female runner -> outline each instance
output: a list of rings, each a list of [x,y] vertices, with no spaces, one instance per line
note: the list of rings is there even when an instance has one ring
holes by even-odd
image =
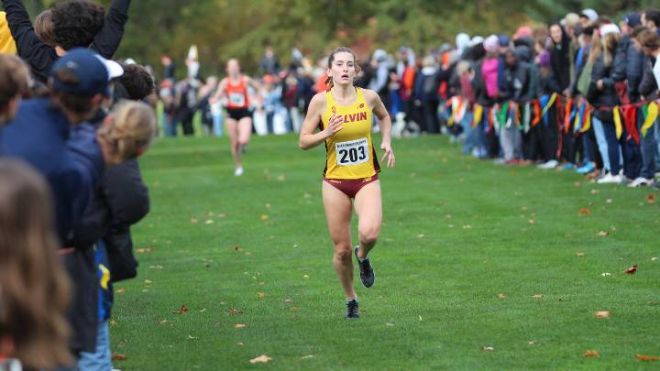
[[[381,149],[385,152],[382,158],[389,168],[395,166],[395,157],[391,147],[391,119],[377,93],[371,90],[356,88],[353,83],[359,68],[351,48],[339,47],[332,52],[328,60],[328,90],[314,95],[301,130],[299,144],[302,149],[307,150],[325,142],[326,152],[326,162],[322,187],[323,200],[329,233],[334,245],[333,264],[347,299],[346,318],[359,318],[358,300],[353,285],[353,273],[352,254],[356,257],[360,270],[360,277],[364,286],[368,288],[374,284],[375,276],[367,255],[374,247],[380,231],[382,219],[382,205],[380,183],[378,179],[380,168],[372,140],[372,113],[379,119],[382,135]],[[350,226],[353,206],[359,219],[359,244],[352,250]]]
[[[248,85],[257,91],[260,91],[260,85],[250,77],[241,74],[239,62],[235,59],[230,59],[227,64],[227,74],[229,75],[220,82],[216,94],[209,100],[212,105],[223,97],[225,98],[227,115],[227,131],[230,141],[232,157],[234,161],[235,167],[234,176],[241,176],[244,171],[241,159],[241,155],[245,148],[249,142],[252,131],[252,112],[250,108]]]

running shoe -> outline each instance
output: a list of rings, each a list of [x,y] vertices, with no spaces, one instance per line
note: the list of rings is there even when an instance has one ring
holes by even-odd
[[[239,176],[243,175],[244,171],[243,167],[241,166],[242,167],[237,167],[235,170],[234,174],[235,176]]]
[[[346,316],[345,318],[350,319],[358,318],[360,317],[359,312],[359,304],[357,300],[355,299],[346,302],[347,309]]]
[[[358,253],[359,245],[355,247],[354,251],[358,264],[360,271],[360,278],[362,283],[365,288],[369,288],[374,285],[375,279],[375,274],[371,266],[368,258],[362,259],[359,258]]]

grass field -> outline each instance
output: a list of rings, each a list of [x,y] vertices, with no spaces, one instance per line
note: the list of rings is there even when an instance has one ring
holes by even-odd
[[[658,369],[660,362],[637,361],[636,354],[660,356],[660,201],[655,190],[596,185],[573,173],[501,166],[465,157],[443,137],[426,137],[394,141],[397,168],[383,170],[384,222],[380,240],[371,257],[378,280],[369,291],[359,286],[362,319],[344,320],[344,298],[331,264],[332,248],[327,233],[320,195],[323,148],[301,152],[294,136],[253,138],[245,158],[245,176],[234,177],[226,138],[160,139],[141,163],[152,198],[152,213],[133,230],[140,265],[138,278],[117,285],[111,333],[113,351],[127,357],[114,365],[123,370],[224,370],[247,369],[309,370],[542,369]],[[265,364],[250,364],[250,360],[264,354],[273,359]],[[629,276],[622,272],[637,263],[638,272]],[[596,311],[608,311],[609,318],[596,318]],[[585,357],[587,350],[597,351],[598,357]]]

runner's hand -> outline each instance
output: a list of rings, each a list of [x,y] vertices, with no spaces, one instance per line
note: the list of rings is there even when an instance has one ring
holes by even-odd
[[[391,144],[388,142],[383,142],[381,145],[381,150],[385,151],[384,152],[381,162],[385,162],[386,163],[388,167],[394,167],[395,165],[395,156],[391,147]]]
[[[342,122],[343,124],[343,118],[341,115],[337,115],[333,113],[330,118],[328,123],[328,127],[324,130],[326,134],[326,137],[330,137],[336,133],[337,132],[343,129]]]

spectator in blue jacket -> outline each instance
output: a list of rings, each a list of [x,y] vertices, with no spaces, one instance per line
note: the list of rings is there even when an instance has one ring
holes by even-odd
[[[72,125],[77,125],[91,118],[99,108],[105,95],[108,95],[108,82],[111,76],[109,66],[113,66],[116,75],[119,66],[106,61],[86,49],[74,49],[55,63],[49,77],[50,97],[23,101],[14,120],[10,121],[6,127],[0,130],[0,155],[21,158],[26,161],[46,177],[53,191],[55,202],[57,231],[63,246],[72,236],[72,228],[84,209],[93,184],[98,180],[105,166],[101,148],[87,148],[79,157],[66,147]]]

